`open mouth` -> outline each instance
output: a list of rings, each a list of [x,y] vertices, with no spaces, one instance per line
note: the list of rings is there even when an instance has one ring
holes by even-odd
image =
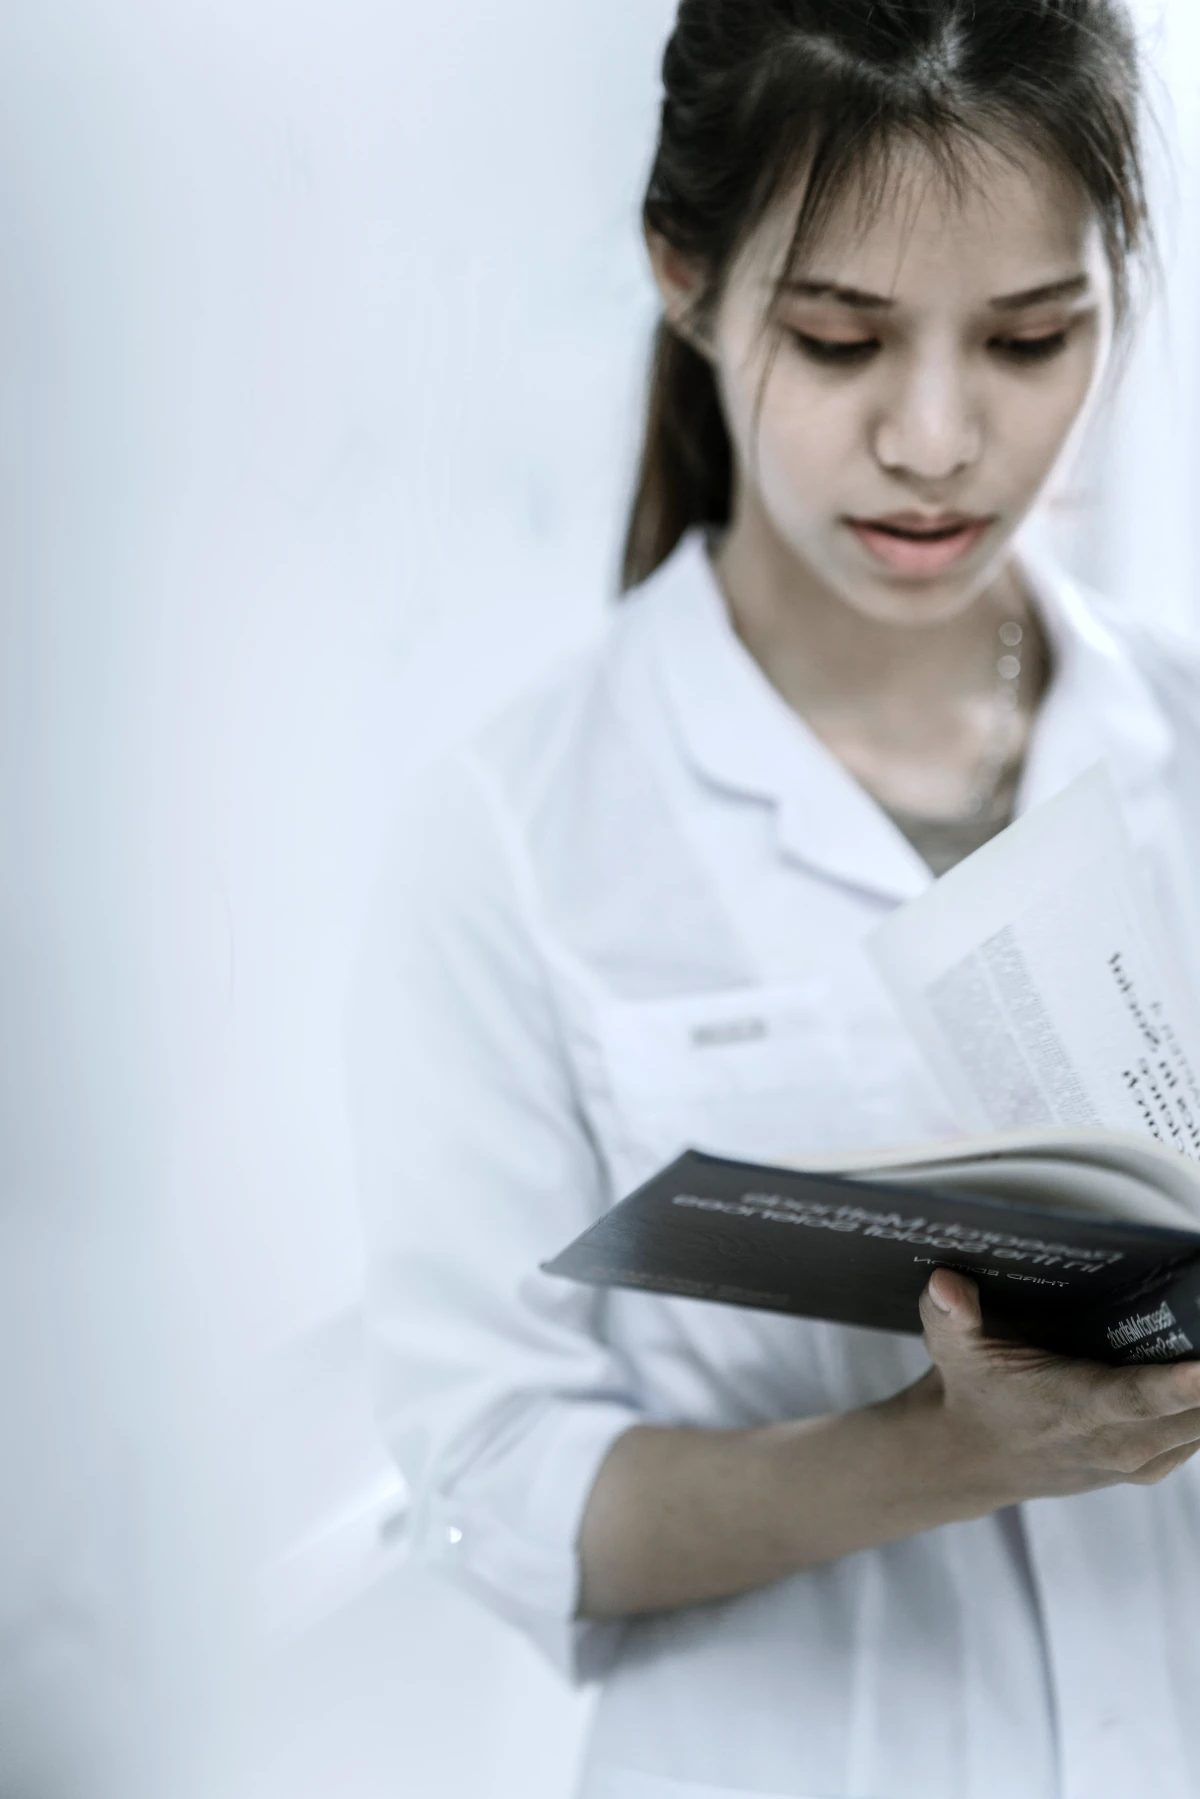
[[[881,521],[864,521],[870,529],[908,541],[925,542],[939,541],[957,536],[974,521],[957,521],[937,527],[906,527]]]
[[[906,519],[846,520],[848,525],[871,558],[897,573],[924,578],[943,572],[970,554],[989,530],[993,522],[990,518],[970,518],[958,516],[930,522]]]

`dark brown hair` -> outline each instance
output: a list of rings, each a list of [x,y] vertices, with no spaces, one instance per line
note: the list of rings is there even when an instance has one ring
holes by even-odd
[[[644,224],[700,266],[704,280],[690,323],[701,329],[712,315],[736,254],[786,187],[807,173],[787,263],[793,263],[855,177],[879,195],[893,147],[915,141],[928,149],[953,183],[972,144],[1021,145],[1074,174],[1097,212],[1114,278],[1119,316],[1128,309],[1130,260],[1146,239],[1147,221],[1138,118],[1139,91],[1136,41],[1122,0],[683,0],[663,60],[663,100],[657,150],[643,206]],[[624,551],[622,585],[626,592],[656,570],[691,526],[725,526],[731,510],[732,452],[710,362],[664,320],[658,326],[651,367],[645,435]]]

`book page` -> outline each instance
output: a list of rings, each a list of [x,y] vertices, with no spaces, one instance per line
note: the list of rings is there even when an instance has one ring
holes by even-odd
[[[1179,1229],[1197,1229],[1196,1209],[1181,1206],[1176,1200],[1124,1172],[1095,1163],[1077,1163],[1062,1158],[1013,1155],[915,1165],[910,1169],[885,1171],[874,1177],[883,1186],[926,1188],[939,1185],[943,1190],[992,1198],[1008,1203],[1022,1203]]]
[[[1177,1222],[1186,1218],[1193,1229],[1200,1216],[1200,1161],[1183,1158],[1150,1135],[1086,1127],[1063,1128],[1043,1125],[949,1140],[927,1141],[852,1156],[806,1154],[788,1159],[783,1165],[809,1171],[884,1182],[913,1179],[930,1186],[956,1185],[961,1172],[971,1180],[970,1191],[992,1191],[1001,1198],[1014,1180],[1022,1190],[1028,1183],[1028,1170],[1037,1168],[1048,1204],[1052,1195],[1075,1196],[1080,1204],[1097,1191],[1091,1179],[1095,1173],[1117,1176],[1136,1209],[1115,1205],[1113,1215],[1152,1218],[1135,1195],[1153,1196],[1171,1209]],[[1092,1197],[1084,1209],[1099,1210]]]
[[[867,948],[966,1130],[1007,1130],[1030,1126],[1097,1127],[1140,1133],[1200,1160],[1200,1018],[1164,941],[1126,833],[1110,774],[1099,765],[1061,794],[1018,821],[882,924]]]

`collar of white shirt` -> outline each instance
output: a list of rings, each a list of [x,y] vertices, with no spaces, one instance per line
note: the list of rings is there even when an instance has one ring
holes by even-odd
[[[698,777],[724,791],[748,796],[775,806],[780,853],[840,882],[901,901],[922,892],[932,879],[927,866],[886,814],[777,692],[733,630],[701,533],[690,533],[636,603],[651,613],[656,658],[685,755]],[[1107,760],[1130,812],[1172,757],[1171,725],[1127,648],[1061,573],[1023,553],[1022,562],[1053,649],[1054,676],[1035,727],[1017,800],[1018,814],[1050,797],[1099,760]]]

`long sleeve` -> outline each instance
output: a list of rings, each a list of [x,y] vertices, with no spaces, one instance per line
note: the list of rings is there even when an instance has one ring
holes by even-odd
[[[592,1220],[604,1205],[597,1159],[578,1108],[519,866],[483,772],[460,761],[427,785],[399,819],[360,957],[349,1024],[350,1105],[368,1253],[368,1307],[379,1418],[414,1498],[414,1553],[445,1571],[523,1629],[573,1678],[586,1679],[604,1669],[621,1627],[577,1622],[577,1536],[591,1482],[614,1439],[640,1419],[621,1365],[597,1332],[597,1296],[538,1272],[538,1265]]]

